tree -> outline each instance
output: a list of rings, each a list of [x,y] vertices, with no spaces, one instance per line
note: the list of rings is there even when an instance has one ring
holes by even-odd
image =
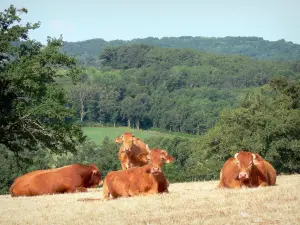
[[[38,42],[29,39],[28,32],[39,27],[39,23],[22,25],[20,15],[27,12],[26,8],[17,9],[12,5],[7,9],[0,13],[0,50],[1,54],[0,59],[0,106],[1,110],[0,119],[0,143],[3,144],[8,151],[13,152],[17,159],[31,159],[24,154],[25,150],[31,151],[35,151],[39,149],[49,149],[54,152],[60,153],[68,151],[74,152],[79,142],[83,142],[85,138],[80,128],[72,123],[73,111],[67,107],[68,103],[66,99],[64,89],[55,81],[62,76],[70,77],[74,82],[80,71],[76,64],[76,60],[60,52],[62,44],[62,38],[57,39],[48,37],[47,45],[43,46]],[[59,72],[62,68],[67,71],[63,74]]]
[[[87,75],[82,75],[78,84],[73,87],[69,89],[69,93],[70,99],[73,104],[73,106],[76,110],[77,108],[79,109],[80,121],[83,122],[85,117],[89,112],[89,110],[88,105],[91,100],[91,98],[94,93],[94,91],[89,82],[88,79]]]
[[[221,115],[220,120],[215,127],[211,129],[203,136],[199,140],[195,145],[193,153],[189,160],[191,170],[200,177],[206,177],[211,174],[210,178],[217,178],[221,167],[226,160],[242,149],[246,149],[250,151],[259,153],[275,167],[278,173],[300,173],[300,135],[299,137],[300,129],[300,85],[299,81],[282,78],[271,79],[269,84],[245,94],[241,97],[239,108],[224,110]]]

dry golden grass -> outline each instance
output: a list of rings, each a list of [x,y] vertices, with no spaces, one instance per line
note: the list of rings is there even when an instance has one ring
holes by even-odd
[[[66,224],[70,225],[77,224],[82,224],[86,225],[91,224],[127,225],[138,224],[179,224],[183,225],[188,224],[248,224],[300,224],[300,175],[292,175],[288,176],[279,176],[277,186],[262,188],[234,190],[219,190],[215,188],[218,183],[217,181],[201,182],[181,183],[171,184],[169,190],[169,194],[140,197],[124,198],[107,201],[103,200],[87,202],[77,201],[78,199],[87,198],[102,198],[102,189],[91,189],[86,193],[66,194],[31,197],[25,197],[13,198],[8,195],[4,195],[0,196],[0,223],[5,225],[14,224]]]

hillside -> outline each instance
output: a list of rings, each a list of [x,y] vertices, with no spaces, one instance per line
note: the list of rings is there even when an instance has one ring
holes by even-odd
[[[90,189],[88,193],[83,193],[29,197],[12,198],[7,195],[0,196],[0,218],[1,224],[46,224],[105,224],[114,225],[149,224],[153,225],[164,224],[238,224],[246,225],[251,224],[300,224],[300,218],[299,212],[300,208],[300,192],[298,191],[300,183],[300,175],[292,175],[288,176],[279,176],[277,186],[271,187],[253,189],[231,190],[219,190],[215,189],[218,181],[181,183],[175,183],[170,185],[169,194],[140,197],[125,198],[108,201],[93,201],[86,202],[78,201],[78,199],[89,198],[102,198],[102,189]]]
[[[287,42],[283,39],[276,41],[269,41],[259,37],[226,37],[222,38],[208,37],[199,37],[184,36],[180,37],[169,37],[157,38],[151,37],[139,39],[134,39],[130,41],[117,40],[107,41],[99,38],[76,42],[65,42],[62,50],[71,55],[75,55],[79,60],[81,65],[96,66],[100,66],[99,53],[107,46],[116,46],[138,44],[144,44],[168,48],[189,48],[204,52],[231,55],[241,55],[248,56],[252,58],[262,60],[262,59],[280,61],[292,61],[299,60],[300,52],[300,45],[291,42]]]

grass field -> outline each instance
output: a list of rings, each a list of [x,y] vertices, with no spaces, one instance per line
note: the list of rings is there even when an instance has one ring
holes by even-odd
[[[125,132],[131,132],[137,137],[139,137],[143,139],[155,136],[165,136],[168,134],[165,134],[153,131],[149,131],[141,130],[131,129],[127,127],[115,127],[117,128],[111,127],[83,127],[84,134],[88,136],[89,140],[90,139],[96,143],[98,144],[102,143],[103,140],[106,136],[113,140],[120,135]]]
[[[91,189],[86,193],[65,194],[31,197],[25,197],[13,198],[8,195],[4,195],[0,196],[0,224],[10,225],[13,224],[46,224],[57,224],[78,225],[87,224],[116,225],[149,224],[153,225],[162,224],[182,225],[193,224],[211,224],[215,225],[224,224],[258,224],[262,225],[279,224],[285,225],[292,224],[300,224],[300,175],[292,175],[288,176],[279,176],[277,186],[263,188],[259,188],[235,190],[221,190],[215,189],[218,181],[200,182],[180,183],[170,184],[170,194],[156,195],[141,197],[123,198],[115,200],[104,200],[88,202],[77,201],[78,199],[87,198],[102,198],[102,189]]]

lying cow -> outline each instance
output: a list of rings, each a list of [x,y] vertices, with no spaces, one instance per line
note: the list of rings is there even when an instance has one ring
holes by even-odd
[[[150,151],[149,149],[149,154],[145,156],[150,162],[146,165],[139,167],[131,168],[126,170],[112,171],[108,173],[104,180],[103,188],[104,198],[108,199],[109,198],[127,197],[139,195],[154,194],[159,193],[168,192],[168,182],[164,175],[162,171],[162,167],[164,163],[170,163],[174,161],[174,158],[165,151],[160,149],[153,149]]]
[[[236,152],[235,156],[227,160],[221,170],[220,175],[220,182],[218,187],[232,188],[251,187],[262,187],[264,186],[275,185],[277,176],[275,170],[271,164],[263,159],[259,154],[245,151],[241,151],[237,153]]]
[[[82,192],[86,192],[88,187],[95,187],[102,184],[100,172],[96,165],[92,164],[88,166],[79,164],[73,164],[71,165],[54,169],[43,170],[39,170],[28,173],[15,179],[14,183],[10,186],[10,193],[12,197],[21,196],[33,196],[47,194],[63,193]]]
[[[119,137],[115,139],[116,143],[122,144],[119,151],[118,156],[123,170],[134,167],[139,167],[147,164],[147,159],[146,161],[145,157],[148,153],[146,147],[146,143],[142,142],[140,138],[136,138],[133,134],[129,132],[125,132]]]

